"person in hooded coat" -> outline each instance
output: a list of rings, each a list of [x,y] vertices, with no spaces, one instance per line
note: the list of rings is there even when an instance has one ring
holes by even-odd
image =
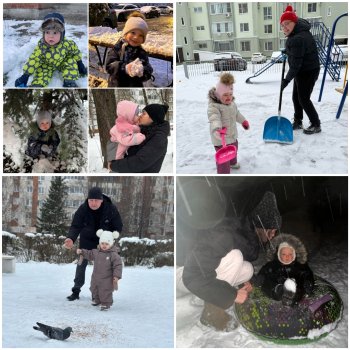
[[[267,259],[270,261],[264,265],[260,270],[257,277],[258,282],[266,295],[274,300],[281,301],[285,305],[292,306],[298,302],[306,294],[312,293],[314,286],[314,278],[313,273],[307,263],[307,252],[305,246],[296,236],[289,234],[280,234],[271,240],[271,244],[267,251]]]
[[[99,238],[95,233],[100,229],[111,232],[116,231],[121,232],[123,227],[122,219],[117,208],[109,197],[103,194],[101,189],[98,187],[91,187],[88,193],[88,197],[75,213],[73,219],[68,235],[64,243],[64,247],[68,249],[72,248],[75,241],[80,237],[79,244],[79,248],[89,250],[96,249],[99,243]],[[88,260],[84,259],[81,264],[77,264],[75,277],[71,295],[66,298],[70,301],[73,301],[79,298],[80,291],[85,282],[85,273]]]
[[[148,104],[143,110],[138,122],[142,133],[146,136],[145,140],[139,145],[132,146],[128,149],[127,153],[123,159],[116,160],[112,160],[110,164],[110,171],[118,173],[159,173],[160,170],[167,151],[168,139],[167,139],[170,133],[170,127],[169,123],[165,118],[168,109],[168,105],[156,104]]]
[[[311,27],[310,23],[304,19],[298,18],[291,6],[287,6],[286,11],[281,15],[280,20],[281,27],[287,39],[285,45],[285,51],[288,57],[289,70],[281,85],[282,90],[286,88],[289,83],[294,79],[293,88],[294,119],[293,126],[293,130],[303,129],[303,110],[307,115],[311,125],[303,130],[304,134],[312,134],[321,132],[320,120],[317,112],[311,100],[311,95],[315,84],[318,78],[320,70],[320,65],[316,43],[310,31]]]
[[[197,242],[188,254],[184,264],[182,275],[182,282],[189,291],[204,301],[204,308],[200,318],[202,324],[213,327],[217,330],[225,330],[232,327],[231,322],[232,318],[225,310],[229,308],[235,303],[244,303],[247,299],[252,287],[249,281],[253,275],[254,271],[251,261],[256,260],[259,253],[260,241],[265,242],[276,234],[281,226],[281,216],[278,210],[275,195],[269,191],[264,194],[261,200],[251,212],[243,217],[227,217],[222,220],[213,228],[201,230],[197,237]],[[261,234],[263,230],[265,235]]]

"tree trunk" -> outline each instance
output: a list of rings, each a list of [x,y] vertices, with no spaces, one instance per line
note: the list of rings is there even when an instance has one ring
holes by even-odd
[[[103,167],[107,169],[107,161],[106,146],[107,142],[110,138],[110,134],[109,132],[112,126],[114,125],[116,116],[116,101],[113,89],[105,89],[99,90],[95,89],[91,89],[94,101],[96,111],[97,121],[100,139],[101,148],[103,157]]]

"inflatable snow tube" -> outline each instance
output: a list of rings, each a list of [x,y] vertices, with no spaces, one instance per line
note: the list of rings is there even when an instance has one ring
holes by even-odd
[[[334,286],[322,278],[315,276],[315,288],[311,296],[306,296],[296,305],[292,307],[282,305],[281,301],[276,301],[269,298],[265,295],[259,287],[255,287],[250,295],[249,299],[243,304],[236,304],[235,308],[236,316],[244,328],[258,336],[279,343],[305,343],[319,339],[335,329],[342,316],[343,304],[341,299],[337,291]]]

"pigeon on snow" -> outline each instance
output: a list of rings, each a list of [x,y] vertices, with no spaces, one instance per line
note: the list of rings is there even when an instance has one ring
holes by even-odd
[[[47,337],[51,339],[62,340],[69,338],[72,331],[72,327],[68,327],[64,329],[53,327],[37,322],[36,322],[39,327],[33,326],[34,329],[43,332]]]

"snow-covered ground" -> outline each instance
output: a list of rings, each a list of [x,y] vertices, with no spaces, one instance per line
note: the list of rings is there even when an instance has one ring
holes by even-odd
[[[322,125],[322,133],[314,135],[306,135],[300,130],[294,133],[294,143],[290,145],[284,145],[276,143],[265,143],[262,136],[265,121],[270,117],[277,115],[281,74],[281,70],[267,71],[252,80],[253,84],[248,84],[244,81],[252,75],[250,71],[233,72],[236,80],[234,87],[234,94],[238,108],[250,123],[250,130],[246,131],[238,124],[239,141],[238,160],[241,166],[240,170],[231,170],[231,174],[294,174],[298,173],[315,174],[346,174],[348,170],[348,104],[346,99],[340,118],[336,120],[336,115],[341,98],[341,94],[334,89],[343,86],[343,80],[334,83],[327,75],[321,102],[317,102],[323,75],[322,69],[311,98],[319,114]],[[210,138],[207,114],[208,91],[215,86],[219,78],[219,72],[211,72],[186,79],[182,65],[176,67],[176,171],[180,174],[216,174],[215,157],[215,152]],[[291,120],[293,119],[292,82],[283,92],[281,115]],[[304,128],[309,125],[308,117],[304,115]],[[343,71],[340,79],[345,76]]]
[[[105,173],[109,171],[105,168],[103,168],[103,160],[100,141],[98,134],[93,138],[89,138],[88,144],[89,152],[89,173]],[[171,131],[171,136],[168,137],[168,144],[167,153],[164,160],[161,168],[160,173],[173,174],[173,131]]]
[[[2,347],[8,348],[174,348],[174,301],[173,268],[166,267],[150,269],[145,267],[124,267],[123,278],[119,284],[119,290],[113,294],[114,304],[108,312],[101,312],[98,307],[90,306],[91,296],[89,289],[92,266],[87,266],[86,277],[86,283],[83,288],[79,300],[72,302],[66,301],[66,296],[70,294],[75,272],[76,265],[72,264],[58,265],[54,264],[29,262],[30,263],[17,263],[15,274],[2,274],[2,311],[3,315],[2,340]],[[31,327],[38,322],[62,328],[69,326],[73,328],[73,334],[65,341],[51,340]]]
[[[30,56],[42,35],[40,28],[42,20],[3,20],[3,49],[4,47],[3,64],[4,86],[14,88],[15,80],[23,74],[23,66]],[[87,67],[88,54],[87,47],[87,25],[74,25],[67,23],[65,25],[65,37],[72,40],[76,43],[82,54],[82,60]],[[56,71],[48,87],[54,87],[58,88],[62,87],[63,81],[58,71]],[[77,83],[79,87],[87,87],[87,77],[83,77],[78,79]],[[31,77],[28,82],[30,85]]]
[[[202,304],[198,302],[194,304],[192,294],[178,294],[176,301],[176,346],[179,348],[233,348],[278,348],[291,347],[259,339],[245,329],[240,325],[237,329],[231,332],[218,332],[210,328],[200,324],[199,318],[203,308]],[[314,273],[326,279],[334,285],[338,291],[343,301],[344,305],[343,316],[336,329],[324,338],[317,341],[303,345],[298,345],[298,347],[314,348],[348,348],[348,342],[348,249],[347,244],[332,241],[324,242],[322,249],[309,259],[309,264]],[[265,262],[262,255],[254,264],[256,272]],[[231,308],[228,313],[233,314],[233,309]]]

